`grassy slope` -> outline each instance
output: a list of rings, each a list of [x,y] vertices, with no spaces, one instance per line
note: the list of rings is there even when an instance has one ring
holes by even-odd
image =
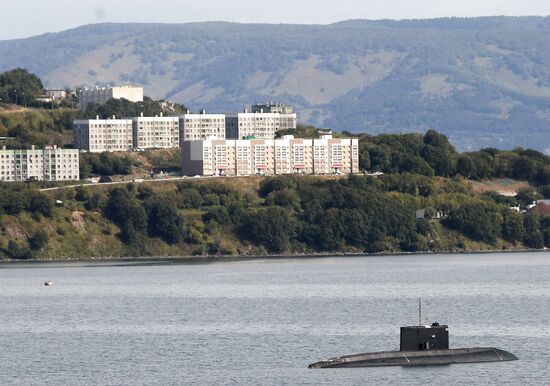
[[[12,105],[0,104],[0,137],[14,137],[17,139],[11,140],[4,140],[0,145],[5,145],[15,147],[25,146],[32,143],[39,147],[46,145],[54,144],[60,146],[71,144],[73,140],[72,129],[72,121],[78,111],[73,109],[59,109],[51,110],[32,108],[26,108]]]

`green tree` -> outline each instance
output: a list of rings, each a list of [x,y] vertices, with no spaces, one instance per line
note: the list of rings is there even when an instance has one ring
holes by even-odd
[[[524,244],[529,247],[536,249],[540,249],[544,247],[544,236],[540,229],[540,220],[539,216],[535,215],[528,214],[524,216],[524,227],[525,231],[524,236]]]
[[[448,177],[454,172],[453,167],[453,159],[448,151],[444,148],[440,148],[430,145],[426,145],[422,151],[421,154],[423,158],[434,171],[435,175]]]
[[[232,221],[231,217],[227,208],[223,206],[213,206],[208,209],[203,216],[203,220],[206,222],[215,222],[220,225],[229,225]]]
[[[539,191],[543,198],[546,199],[550,199],[550,185],[545,185],[540,187],[539,186]]]
[[[148,217],[146,211],[138,200],[127,189],[121,188],[116,188],[110,191],[108,200],[104,210],[105,216],[117,224],[121,229],[121,239],[128,244],[133,244],[137,242],[140,234],[142,234],[147,230]]]
[[[445,224],[464,233],[465,235],[474,240],[489,242],[494,242],[501,234],[502,217],[498,212],[495,206],[490,204],[479,201],[470,201],[462,204],[456,209],[451,211],[448,218],[445,222]]]
[[[290,208],[299,209],[300,207],[300,199],[299,195],[296,190],[290,189],[284,189],[276,191],[269,194],[267,201],[268,205],[273,205],[282,206]]]
[[[43,193],[39,192],[32,192],[30,196],[30,208],[29,206],[30,211],[39,213],[47,217],[52,217],[54,206],[53,199],[47,195]]]
[[[102,153],[81,153],[80,158],[80,170],[82,176],[99,175],[103,176],[120,175],[129,175],[132,171],[132,161],[130,157],[118,154],[104,152]]]
[[[259,192],[260,196],[264,197],[268,196],[271,192],[278,191],[285,189],[297,189],[297,181],[295,176],[289,175],[283,175],[281,176],[271,177],[266,179],[262,181],[260,185]]]
[[[513,178],[520,180],[524,180],[531,181],[533,180],[537,173],[537,168],[536,163],[532,160],[525,157],[519,157],[514,160],[512,164],[513,172]]]
[[[503,217],[502,234],[503,238],[509,241],[514,243],[523,240],[524,236],[523,216],[510,210],[506,210]]]
[[[0,98],[4,101],[21,105],[25,103],[29,104],[35,100],[37,96],[41,94],[43,90],[43,86],[41,80],[35,75],[22,68],[17,68],[0,74]]]
[[[49,238],[47,234],[44,230],[37,230],[39,231],[35,232],[31,238],[29,238],[28,242],[31,249],[35,251],[38,251],[44,248],[48,243]]]
[[[518,191],[518,192],[516,196],[516,199],[521,205],[525,206],[530,204],[538,199],[538,195],[537,192],[532,189],[528,188],[523,188]]]
[[[89,200],[91,196],[89,189],[83,186],[77,186],[75,190],[75,198],[76,200],[81,202],[85,202]]]
[[[295,234],[297,224],[295,220],[291,215],[288,210],[278,207],[267,207],[250,212],[245,223],[241,230],[241,234],[246,238],[256,242],[265,247],[272,252],[281,252],[287,250],[290,246],[290,242]]]
[[[146,206],[148,214],[148,223],[150,235],[159,236],[169,243],[176,243],[180,241],[184,238],[184,222],[177,212],[177,208],[174,200],[161,196],[159,197],[153,197],[147,201]]]
[[[456,169],[456,173],[460,174],[466,178],[471,178],[476,175],[476,166],[472,158],[467,154],[461,154],[457,160]]]
[[[180,202],[180,207],[183,209],[190,209],[192,208],[197,209],[201,207],[203,203],[203,198],[199,192],[194,188],[184,188],[180,190],[181,186],[178,189],[179,194],[178,194]]]
[[[24,259],[28,259],[32,257],[32,253],[28,246],[25,244],[21,244],[11,239],[8,243],[8,247],[6,252],[8,256],[14,259],[22,260]]]

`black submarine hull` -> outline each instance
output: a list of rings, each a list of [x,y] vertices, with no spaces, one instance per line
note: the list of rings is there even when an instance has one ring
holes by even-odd
[[[393,366],[415,366],[438,365],[469,363],[500,362],[518,360],[516,356],[506,351],[495,348],[459,348],[455,349],[428,350],[420,351],[392,351],[357,354],[333,358],[308,365],[309,368],[343,368],[366,367]]]

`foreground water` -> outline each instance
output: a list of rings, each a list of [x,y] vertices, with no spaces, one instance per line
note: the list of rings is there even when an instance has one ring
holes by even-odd
[[[261,260],[204,264],[50,264],[0,267],[0,379],[2,384],[244,384],[248,385],[439,384],[547,384],[550,374],[550,253],[519,253],[515,254],[435,255],[422,256]],[[417,297],[422,297],[426,317],[450,325],[451,346],[496,346],[513,352],[521,359],[515,362],[411,368],[392,367],[380,368],[307,370],[309,363],[337,355],[399,348],[399,326],[417,323]],[[53,287],[44,287],[44,280],[53,280]]]

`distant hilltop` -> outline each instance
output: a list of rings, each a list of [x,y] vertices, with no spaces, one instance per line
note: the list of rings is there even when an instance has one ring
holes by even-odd
[[[0,42],[0,72],[17,67],[24,67],[39,75],[49,87],[121,84],[132,84],[145,87],[148,95],[182,103],[194,110],[201,108],[217,111],[237,111],[253,100],[281,100],[296,107],[299,122],[353,132],[391,132],[422,131],[432,128],[446,134],[460,150],[484,147],[512,148],[522,146],[550,152],[550,17],[483,17],[393,21],[352,20],[328,25],[296,25],[244,24],[217,22],[180,24],[101,24],[85,26],[59,33]]]

